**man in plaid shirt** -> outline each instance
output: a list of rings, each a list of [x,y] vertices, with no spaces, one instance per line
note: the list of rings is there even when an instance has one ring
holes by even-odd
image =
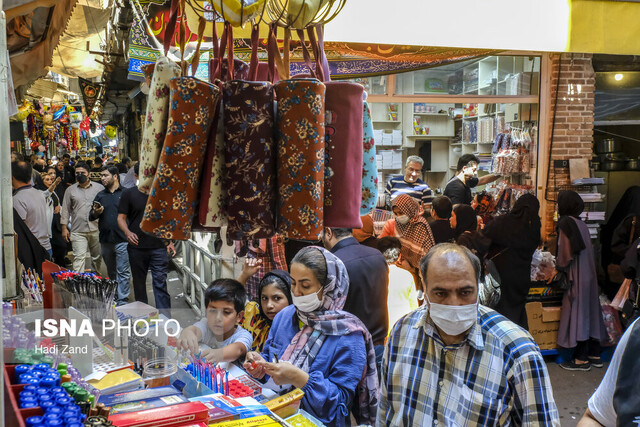
[[[409,426],[421,425],[466,426],[486,425],[517,426],[559,426],[560,422],[545,364],[538,348],[529,333],[491,309],[478,305],[478,281],[481,263],[467,248],[444,242],[434,247],[419,263],[425,289],[425,305],[402,318],[394,327],[387,341],[381,372],[381,392],[376,425]]]

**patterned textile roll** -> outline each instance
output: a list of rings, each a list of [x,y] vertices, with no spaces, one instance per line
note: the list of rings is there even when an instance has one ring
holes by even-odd
[[[223,104],[226,179],[225,183],[228,193],[228,227],[227,235],[234,240],[251,239],[263,239],[271,237],[275,232],[275,209],[276,163],[273,130],[274,119],[273,86],[268,82],[255,82],[243,80],[233,80],[224,83],[222,92]]]
[[[140,149],[139,183],[138,188],[144,193],[149,193],[157,168],[160,155],[164,142],[167,126],[167,119],[169,112],[169,98],[170,94],[169,85],[170,80],[180,76],[181,71],[179,66],[162,55],[156,62],[151,80],[144,127]]]
[[[362,145],[363,125],[363,86],[355,83],[345,82],[325,82],[326,90],[325,113],[325,152],[326,162],[325,166],[324,211],[324,226],[342,228],[361,228],[360,209],[362,194],[362,163],[363,149]]]
[[[179,240],[186,240],[190,238],[191,227],[197,201],[200,178],[211,123],[219,98],[219,87],[192,77],[182,77],[170,80],[171,93],[168,126],[156,176],[153,183],[140,227],[144,231],[160,238]]]
[[[291,79],[278,82],[275,86],[277,101],[276,135],[278,152],[278,232],[287,238],[305,240],[316,240],[323,226],[324,180],[324,141],[325,85],[316,79]]]
[[[376,207],[378,195],[378,173],[376,159],[376,150],[375,146],[372,119],[370,109],[368,103],[364,100],[363,125],[363,160],[362,183],[362,203],[360,207],[360,214],[363,216],[368,214]]]

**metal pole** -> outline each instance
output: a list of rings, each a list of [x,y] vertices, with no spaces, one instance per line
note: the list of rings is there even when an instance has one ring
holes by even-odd
[[[2,236],[4,259],[0,256],[0,270],[5,272],[4,277],[0,277],[0,286],[3,297],[15,296],[15,264],[13,218],[13,207],[11,197],[10,149],[10,140],[8,110],[8,81],[10,77],[7,65],[9,60],[6,39],[6,17],[3,11],[3,0],[0,0],[0,186],[1,214],[0,229]],[[4,395],[4,387],[0,387],[0,419],[4,422],[5,418]],[[0,367],[4,373],[4,355],[2,342],[0,342]],[[0,314],[0,330],[4,330],[4,320]]]
[[[7,65],[9,60],[6,41],[6,21],[5,14],[0,9],[0,187],[2,227],[2,237],[4,257],[3,261],[5,274],[2,285],[2,298],[10,298],[16,296],[15,267],[15,255],[13,217],[12,190],[10,159],[11,153],[8,108],[8,79],[12,78],[8,71]],[[0,0],[0,7],[3,1]]]

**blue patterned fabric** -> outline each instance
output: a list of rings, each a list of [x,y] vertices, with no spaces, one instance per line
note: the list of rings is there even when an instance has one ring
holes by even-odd
[[[364,109],[363,116],[363,160],[362,183],[362,202],[360,210],[361,216],[369,214],[376,206],[378,195],[378,173],[376,159],[376,151],[374,137],[374,131],[370,109],[368,104],[365,100],[363,104]]]

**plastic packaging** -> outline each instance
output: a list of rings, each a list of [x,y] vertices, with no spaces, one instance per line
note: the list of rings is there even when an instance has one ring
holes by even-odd
[[[165,386],[170,386],[170,376],[174,375],[177,371],[177,364],[165,358],[159,358],[157,359],[153,359],[144,364],[143,379],[147,387],[151,388]]]

